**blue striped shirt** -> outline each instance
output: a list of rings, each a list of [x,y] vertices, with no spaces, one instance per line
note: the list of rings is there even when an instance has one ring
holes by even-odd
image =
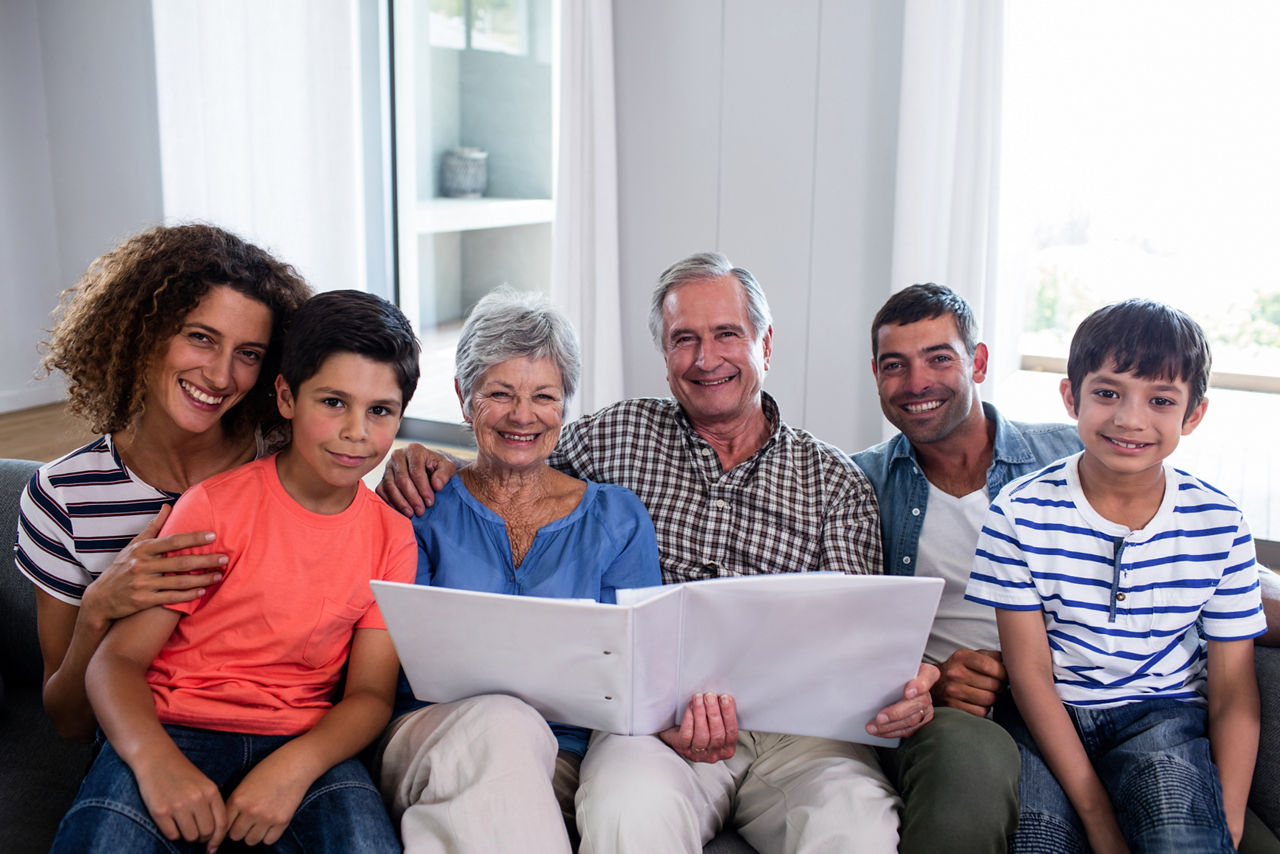
[[[1220,641],[1248,639],[1266,632],[1253,543],[1241,512],[1227,496],[1195,477],[1165,464],[1166,489],[1160,509],[1142,530],[1132,531],[1099,515],[1086,500],[1078,476],[1080,453],[1010,483],[991,505],[981,532],[965,598],[998,608],[1016,610],[1043,610],[1057,692],[1065,704],[1105,707],[1156,697],[1204,702],[1207,663],[1202,637]]]
[[[156,515],[165,504],[172,504],[178,496],[148,485],[125,468],[108,434],[38,469],[21,496],[15,555],[16,567],[40,589],[59,600],[78,607],[86,587],[109,566],[112,560]]]

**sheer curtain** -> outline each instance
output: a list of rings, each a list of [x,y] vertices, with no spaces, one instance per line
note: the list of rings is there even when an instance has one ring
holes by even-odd
[[[269,4],[249,0],[171,0],[153,5],[164,210],[167,221],[199,219],[231,229],[293,263],[317,290],[367,287],[365,202],[359,54],[359,0],[278,0]]]
[[[561,0],[559,34],[557,146],[551,289],[553,301],[568,315],[577,329],[583,352],[583,379],[569,417],[592,411],[622,398],[623,382],[619,282],[617,165],[614,94],[612,13],[609,0]]]
[[[1017,367],[1017,308],[996,298],[997,225],[1004,3],[1000,0],[908,0],[905,8],[891,286],[895,291],[914,283],[932,281],[951,287],[972,303],[995,364],[987,383]]]

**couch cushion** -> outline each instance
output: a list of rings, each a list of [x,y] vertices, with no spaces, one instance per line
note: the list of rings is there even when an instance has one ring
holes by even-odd
[[[1255,658],[1261,703],[1262,727],[1255,773],[1250,794],[1250,808],[1280,837],[1280,648],[1256,647]]]
[[[41,463],[25,460],[0,459],[0,672],[10,694],[22,686],[40,686],[42,679],[41,657],[36,632],[34,586],[14,567],[13,550],[16,535],[19,495]]]
[[[91,745],[68,742],[58,738],[41,705],[39,686],[11,689],[5,707],[0,710],[0,852],[35,852],[48,850],[59,821],[69,806],[91,759]]]

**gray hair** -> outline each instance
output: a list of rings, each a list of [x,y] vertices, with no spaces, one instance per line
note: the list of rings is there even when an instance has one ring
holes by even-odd
[[[718,278],[730,275],[737,279],[747,300],[747,310],[754,337],[759,340],[773,323],[771,313],[764,291],[748,269],[733,266],[727,257],[719,252],[705,252],[689,256],[668,267],[661,275],[653,292],[649,316],[649,329],[655,345],[662,350],[663,304],[666,298],[674,289],[690,282]]]
[[[545,295],[520,291],[504,285],[486,295],[476,304],[462,329],[456,350],[455,377],[461,395],[463,410],[467,417],[472,416],[472,398],[476,387],[487,370],[512,358],[550,358],[560,372],[566,407],[576,390],[581,376],[581,355],[575,332],[567,317],[553,306]]]

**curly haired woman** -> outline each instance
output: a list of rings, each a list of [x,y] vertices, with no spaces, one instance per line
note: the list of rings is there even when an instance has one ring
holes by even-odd
[[[215,226],[195,224],[155,228],[133,237],[95,261],[64,298],[43,364],[66,375],[70,410],[103,436],[38,470],[22,495],[15,563],[36,587],[38,630],[44,665],[43,705],[64,738],[88,739],[97,727],[83,686],[87,664],[113,622],[150,606],[193,600],[220,578],[221,555],[167,557],[165,553],[212,541],[209,531],[157,536],[171,505],[187,487],[261,455],[280,427],[272,392],[280,341],[291,317],[311,292],[296,271],[261,249]]]

